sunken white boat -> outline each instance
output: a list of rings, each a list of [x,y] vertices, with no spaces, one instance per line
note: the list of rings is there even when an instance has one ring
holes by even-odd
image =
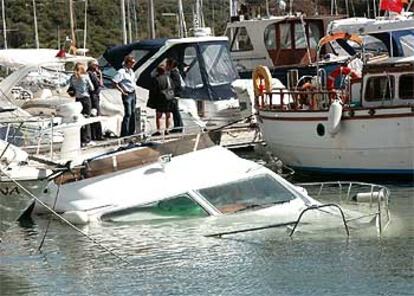
[[[105,155],[86,161],[82,167],[57,177],[40,196],[40,199],[72,223],[82,224],[102,222],[118,222],[135,221],[160,222],[172,219],[198,219],[220,225],[226,230],[237,228],[242,232],[257,230],[256,227],[290,227],[290,231],[301,226],[304,221],[311,223],[309,219],[319,225],[329,225],[334,228],[345,227],[348,233],[351,224],[356,227],[363,225],[380,225],[376,228],[381,232],[389,222],[388,203],[389,192],[385,187],[367,184],[362,192],[371,193],[373,207],[369,208],[369,213],[344,210],[336,204],[324,204],[309,196],[304,188],[295,186],[272,171],[254,162],[239,157],[227,149],[212,145],[207,139],[200,137],[188,139],[184,146],[182,142],[173,142],[162,145],[136,147]],[[356,187],[351,184],[340,184],[348,189],[348,202],[358,192],[352,193]],[[42,207],[36,204],[35,213],[43,213],[48,212]]]

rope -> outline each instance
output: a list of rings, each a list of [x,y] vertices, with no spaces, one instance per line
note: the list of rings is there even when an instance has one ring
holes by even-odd
[[[38,203],[45,208],[54,215],[60,220],[82,235],[87,238],[99,247],[113,256],[127,264],[132,264],[128,260],[118,255],[114,252],[100,243],[96,240],[70,222],[64,218],[33,194],[18,182],[12,178],[1,168],[0,167],[0,172],[4,174],[6,176],[15,184],[32,198]]]
[[[52,220],[50,216],[50,219],[49,219],[43,236],[40,244],[38,248],[38,252],[40,252],[46,238],[47,233],[50,226],[51,220]],[[60,190],[61,182],[59,182],[58,188],[56,194],[53,205],[53,210],[55,210],[56,205]],[[59,177],[62,178],[62,175]]]
[[[221,126],[217,128],[209,130],[206,131],[210,132],[219,131],[224,129],[225,128],[240,122],[251,118],[256,115],[254,115],[253,114],[248,116],[237,120]]]

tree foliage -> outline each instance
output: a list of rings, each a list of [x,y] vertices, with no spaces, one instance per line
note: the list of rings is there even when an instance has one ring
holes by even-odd
[[[88,0],[87,19],[87,39],[86,46],[94,56],[101,55],[107,46],[122,43],[123,39],[120,0]],[[35,0],[37,13],[40,47],[47,48],[55,48],[62,47],[66,38],[71,36],[69,9],[69,0]],[[7,36],[8,48],[35,48],[35,41],[33,7],[33,0],[5,0],[6,5],[5,9],[7,28]],[[157,37],[172,37],[177,36],[177,24],[176,17],[170,13],[177,13],[177,0],[154,0],[156,14],[155,21]],[[147,23],[148,17],[148,0],[125,0],[129,13],[132,40],[148,38],[148,27]],[[206,25],[212,27],[216,35],[222,35],[229,17],[229,0],[204,0],[204,13]],[[85,0],[74,0],[76,34],[78,47],[83,47],[84,16]],[[299,10],[309,14],[315,14],[315,0],[300,1],[296,0],[294,10]],[[266,15],[265,0],[246,0],[241,1],[253,7],[253,15]],[[192,27],[192,18],[194,6],[194,0],[182,0],[188,29]],[[319,13],[329,12],[330,0],[319,0]],[[271,14],[281,14],[280,7],[277,1],[269,1]],[[361,3],[366,1],[351,1],[354,11],[362,11],[365,7]],[[344,12],[344,1],[337,0],[341,4],[339,12]],[[3,38],[0,38],[0,46],[4,47]],[[288,4],[289,0],[285,0]]]

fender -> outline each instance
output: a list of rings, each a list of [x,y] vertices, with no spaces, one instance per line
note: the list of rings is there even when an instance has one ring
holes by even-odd
[[[328,114],[327,129],[329,134],[333,136],[339,132],[343,108],[340,100],[335,100],[330,106]]]

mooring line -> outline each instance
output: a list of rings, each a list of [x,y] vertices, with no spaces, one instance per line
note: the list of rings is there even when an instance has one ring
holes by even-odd
[[[124,262],[124,263],[131,264],[131,262],[124,258],[118,255],[114,252],[97,241],[97,240],[90,236],[79,228],[63,217],[38,198],[18,182],[15,180],[9,175],[1,168],[0,169],[1,173],[2,173],[6,176],[14,183],[25,192],[32,198],[42,206],[45,208],[59,219],[76,231],[78,232],[87,238],[91,241],[98,246],[118,259]]]

